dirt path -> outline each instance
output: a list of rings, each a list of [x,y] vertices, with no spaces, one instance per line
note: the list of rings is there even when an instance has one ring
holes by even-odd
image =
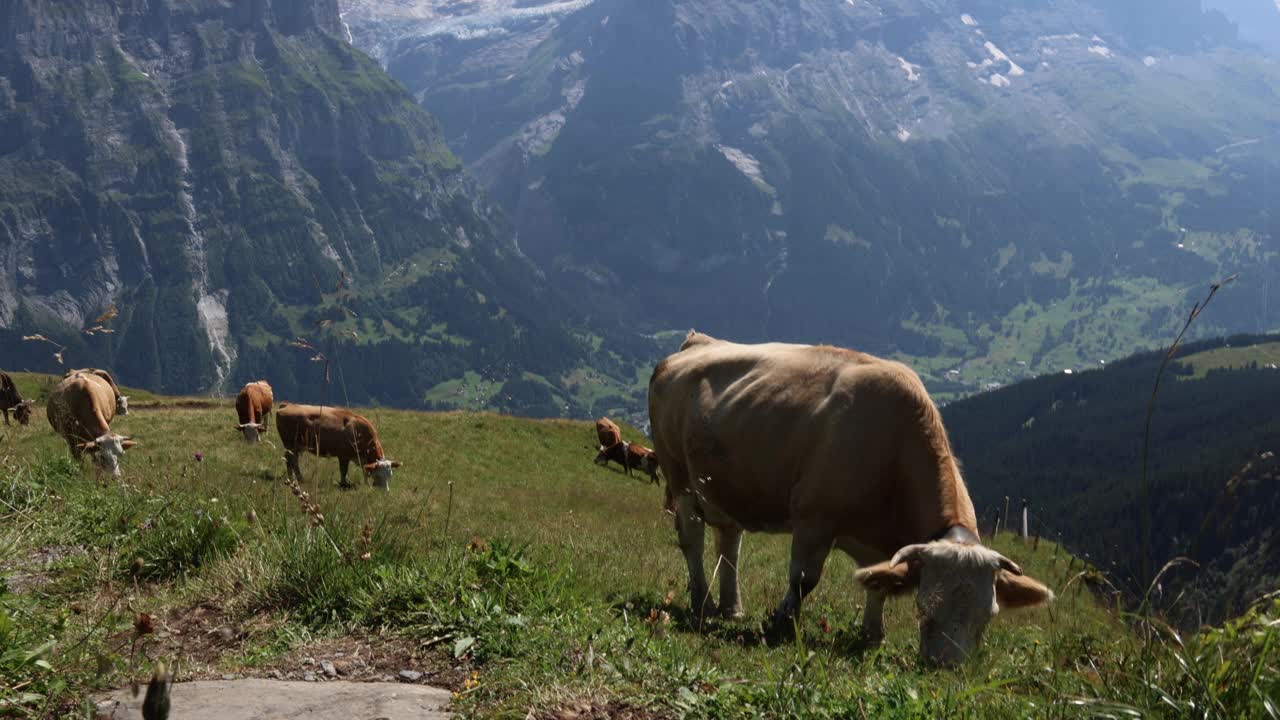
[[[178,720],[284,720],[298,718],[313,720],[443,720],[452,716],[445,710],[451,698],[448,691],[421,685],[385,683],[360,683],[337,681],[320,683],[246,679],[230,681],[202,681],[173,684],[171,691],[171,718]],[[98,704],[98,717],[116,720],[137,720],[141,718],[141,709],[145,688],[135,698],[127,688],[113,693]]]

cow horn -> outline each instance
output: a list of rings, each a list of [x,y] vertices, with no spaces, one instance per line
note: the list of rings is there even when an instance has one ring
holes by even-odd
[[[121,445],[123,449],[129,449],[135,447],[138,443],[131,439],[124,439]]]
[[[998,554],[998,560],[999,568],[1004,570],[1014,575],[1021,576],[1023,572],[1019,565],[1001,554]]]
[[[402,466],[402,462],[400,461],[391,461],[391,463],[390,467],[394,468],[398,468]]]
[[[97,449],[97,445],[96,441],[88,441],[88,442],[79,443],[78,447],[83,451],[93,451]]]
[[[895,553],[890,562],[891,567],[895,566],[904,562],[912,562],[920,559],[919,557],[927,548],[927,544],[914,544],[903,547]]]

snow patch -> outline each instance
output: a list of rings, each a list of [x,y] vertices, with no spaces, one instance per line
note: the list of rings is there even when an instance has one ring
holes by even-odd
[[[961,21],[964,25],[973,27],[978,25],[978,22],[970,15],[966,13],[961,15]],[[1280,0],[1276,1],[1280,2]]]
[[[989,77],[987,82],[993,86],[998,87],[1008,87],[1011,85],[1011,81],[1005,76],[999,73],[995,73]]]
[[[345,18],[346,12],[340,12],[339,15],[340,22],[346,35],[347,42],[350,44],[354,44],[354,39],[350,25],[346,22]]]
[[[765,181],[759,161],[751,155],[739,149],[724,145],[716,145],[716,149],[738,170],[754,183],[765,188],[772,190],[771,186]]]
[[[1101,45],[1093,45],[1088,48],[1088,52],[1098,55],[1104,58],[1112,58],[1114,54],[1108,47]]]
[[[1156,65],[1158,61],[1155,57],[1148,55],[1143,58],[1143,64],[1147,67],[1152,67]],[[1279,3],[1280,3],[1280,0],[1275,0]]]
[[[905,128],[899,125],[896,132],[896,136],[899,141],[903,143],[907,142],[912,136],[911,132]]]
[[[921,66],[911,63],[898,55],[897,60],[899,64],[906,73],[909,81],[914,82],[919,81],[920,77],[921,77],[918,71]]]
[[[1026,73],[1024,69],[1017,64],[1006,54],[993,43],[990,41],[986,41],[984,46],[995,62],[1007,62],[1009,66],[1008,73],[1011,76],[1020,76]]]

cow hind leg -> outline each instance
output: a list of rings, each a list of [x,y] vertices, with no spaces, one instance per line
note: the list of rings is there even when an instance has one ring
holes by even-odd
[[[301,484],[303,479],[300,467],[299,454],[293,451],[286,451],[285,457],[286,469],[286,479],[294,479],[297,483]]]
[[[826,560],[833,545],[833,537],[828,533],[811,530],[797,529],[793,533],[789,571],[788,591],[782,602],[773,614],[769,629],[769,637],[775,641],[786,641],[794,638],[802,601],[817,585],[821,578]]]
[[[715,528],[715,534],[718,557],[717,568],[720,578],[720,593],[719,600],[721,616],[728,618],[742,618],[743,610],[739,590],[738,570],[739,554],[743,532],[735,527],[729,529]]]
[[[711,599],[703,562],[705,535],[705,524],[698,512],[692,497],[686,494],[676,499],[676,526],[680,548],[686,560],[689,576],[689,588],[691,603],[691,610],[697,619],[716,612],[714,603]]]

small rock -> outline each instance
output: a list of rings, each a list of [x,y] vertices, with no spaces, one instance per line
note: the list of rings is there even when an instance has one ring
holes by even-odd
[[[284,680],[284,673],[277,669],[272,669],[269,674],[272,678],[278,680]]]
[[[314,665],[317,661],[313,658],[309,657],[305,657],[302,661],[302,664],[307,666]]]
[[[422,673],[417,671],[407,670],[403,670],[399,672],[399,679],[404,682],[415,682],[422,678]]]
[[[237,676],[233,674],[224,674],[220,676],[223,681],[229,681],[236,680]]]
[[[317,677],[315,673],[310,671],[308,671],[303,674],[303,680],[306,682],[317,682]]]
[[[322,660],[320,664],[325,675],[332,678],[337,676],[338,672],[333,663],[327,660]]]

